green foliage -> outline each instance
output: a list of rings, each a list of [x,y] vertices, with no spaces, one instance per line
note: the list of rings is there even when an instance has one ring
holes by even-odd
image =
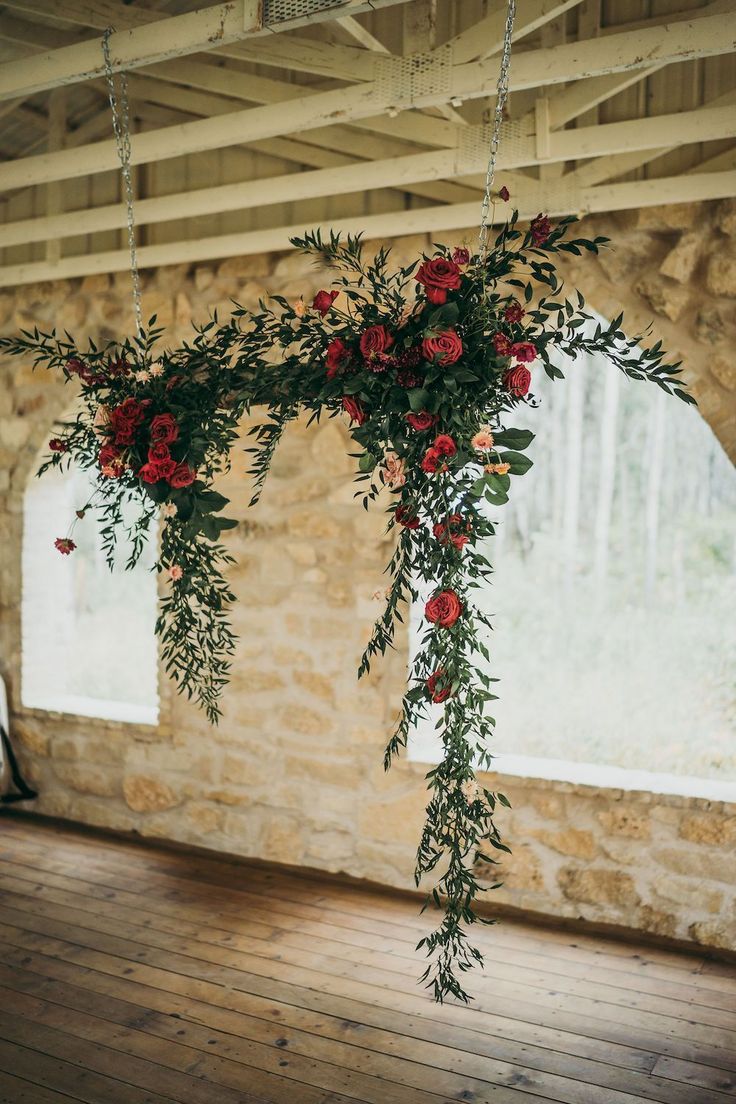
[[[551,255],[599,251],[605,240],[566,239],[573,218],[563,219],[545,233],[519,230],[515,213],[499,234],[482,267],[477,257],[454,259],[444,246],[415,264],[391,271],[387,248],[365,261],[360,238],[310,232],[292,243],[338,273],[333,284],[337,299],[322,291],[308,311],[277,296],[252,315],[236,305],[229,323],[205,325],[191,344],[161,356],[159,374],[151,375],[155,329],[142,339],[79,353],[70,341],[36,331],[0,342],[0,347],[80,378],[85,411],[61,432],[66,451],[54,454],[42,469],[72,457],[84,467],[100,469],[100,443],[116,444],[114,428],[96,425],[99,410],[117,411],[130,399],[144,411],[111,474],[100,471],[95,499],[108,556],[123,525],[122,504],[132,497],[141,508],[133,533],[135,563],[155,510],[163,504],[165,517],[158,568],[172,576],[157,622],[164,664],[182,692],[195,697],[214,721],[234,644],[226,613],[234,598],[222,573],[231,560],[218,538],[236,522],[218,516],[228,502],[211,485],[227,467],[239,417],[256,404],[267,408],[267,419],[252,431],[253,504],[258,499],[283,431],[302,412],[312,419],[350,415],[361,501],[366,508],[380,495],[397,542],[387,568],[386,601],[360,663],[360,676],[392,646],[407,603],[428,587],[433,595],[399,716],[385,752],[386,767],[404,750],[411,730],[434,701],[442,701],[442,761],[427,773],[429,799],[416,864],[416,885],[430,881],[427,903],[443,912],[436,929],[418,944],[430,959],[423,977],[439,1002],[450,996],[467,1001],[461,975],[483,959],[469,939],[482,870],[508,851],[493,820],[497,806],[509,805],[506,798],[481,787],[474,772],[491,767],[493,679],[477,668],[475,655],[490,659],[485,640],[492,624],[472,598],[493,572],[480,547],[494,531],[483,504],[508,502],[513,480],[531,467],[525,453],[534,435],[504,423],[533,397],[523,363],[534,356],[554,379],[562,375],[549,358],[555,348],[572,356],[597,350],[632,379],[646,379],[690,402],[675,365],[666,365],[660,344],[642,348],[641,338],[625,338],[619,318],[587,337],[583,296],[564,300]],[[183,486],[173,477],[147,478],[154,417],[171,414],[178,428],[170,456],[197,475]]]

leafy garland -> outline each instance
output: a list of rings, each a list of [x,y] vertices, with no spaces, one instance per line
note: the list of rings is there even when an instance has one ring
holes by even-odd
[[[428,588],[423,632],[395,730],[385,751],[387,769],[431,703],[444,705],[439,728],[444,758],[427,776],[430,798],[417,856],[416,882],[435,874],[429,899],[444,913],[438,927],[420,942],[430,961],[422,977],[440,1002],[449,995],[467,1001],[461,975],[483,958],[468,939],[483,864],[495,864],[494,852],[507,852],[493,818],[507,797],[482,787],[475,772],[492,766],[487,740],[495,724],[488,711],[495,681],[477,668],[477,655],[491,661],[486,642],[491,623],[472,598],[493,572],[482,543],[495,532],[484,505],[508,502],[512,478],[529,470],[530,431],[506,425],[509,416],[532,399],[530,365],[540,365],[552,379],[563,377],[553,354],[600,353],[632,379],[646,379],[690,403],[677,364],[665,366],[663,348],[623,335],[620,315],[608,326],[594,325],[581,294],[566,299],[551,257],[556,253],[597,253],[607,239],[567,239],[572,217],[553,224],[541,214],[523,231],[514,211],[482,263],[466,249],[436,246],[432,255],[392,271],[387,248],[364,262],[360,238],[313,232],[292,243],[342,274],[308,306],[276,297],[252,314],[237,306],[229,323],[204,325],[192,343],[153,360],[157,330],[136,341],[79,353],[70,342],[36,331],[0,341],[0,349],[27,356],[80,381],[83,410],[50,444],[52,455],[40,471],[69,460],[98,471],[95,495],[82,511],[99,509],[105,548],[112,557],[127,500],[139,504],[139,518],[129,529],[135,563],[158,508],[164,516],[158,567],[172,582],[157,623],[166,668],[181,690],[196,697],[214,722],[234,645],[226,608],[234,599],[221,570],[231,561],[218,536],[236,523],[218,515],[228,501],[213,489],[213,481],[227,468],[240,417],[253,406],[267,406],[267,418],[252,431],[253,504],[257,500],[287,423],[308,411],[311,418],[349,416],[364,507],[380,496],[397,539],[389,565],[385,605],[360,663],[359,676],[392,645],[403,606]],[[61,553],[74,550],[69,536],[56,541]]]

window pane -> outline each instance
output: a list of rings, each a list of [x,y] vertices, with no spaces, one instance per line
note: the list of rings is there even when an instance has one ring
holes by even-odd
[[[156,615],[156,576],[150,570],[155,558],[155,533],[134,570],[124,571],[127,547],[121,546],[114,572],[109,571],[101,548],[94,511],[76,525],[73,536],[78,548],[69,556],[62,556],[54,547],[54,538],[65,535],[75,510],[88,501],[92,486],[88,473],[76,470],[63,474],[57,470],[31,480],[26,491],[24,509],[22,627],[23,634],[22,701],[27,706],[155,725],[158,717],[157,652],[154,630]]]
[[[553,384],[539,367],[534,373],[539,409],[521,410],[507,422],[531,428],[538,434],[529,451],[535,466],[524,477],[513,480],[510,504],[493,512],[500,525],[486,552],[496,567],[493,584],[478,594],[479,604],[494,617],[491,672],[502,680],[492,710],[497,722],[493,752],[705,778],[736,779],[736,470],[698,412],[648,385],[628,381],[601,358],[561,364],[568,378]],[[413,754],[425,757],[436,714],[419,735]]]

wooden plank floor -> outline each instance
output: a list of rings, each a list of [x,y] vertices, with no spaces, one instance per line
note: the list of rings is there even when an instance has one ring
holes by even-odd
[[[427,925],[412,900],[246,864],[137,844],[8,815],[0,818],[0,1104],[265,1104],[410,1104],[472,1101],[493,1104],[638,1104],[718,1104],[736,1100],[736,967],[680,953],[509,921],[479,932],[488,968],[472,977],[473,1007],[437,1006],[414,982],[421,964],[413,948]]]

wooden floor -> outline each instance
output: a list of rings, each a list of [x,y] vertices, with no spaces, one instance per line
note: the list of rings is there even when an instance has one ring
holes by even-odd
[[[488,959],[485,975],[474,975],[475,1007],[437,1006],[414,984],[420,963],[413,948],[426,926],[410,900],[247,865],[124,842],[10,816],[0,817],[0,1100],[5,1104],[172,1104],[229,1104],[255,1102],[274,1104],[437,1104],[455,1100],[508,1104],[634,1104],[639,1101],[712,1104],[736,1100],[736,967],[687,955],[508,921],[480,933]]]

